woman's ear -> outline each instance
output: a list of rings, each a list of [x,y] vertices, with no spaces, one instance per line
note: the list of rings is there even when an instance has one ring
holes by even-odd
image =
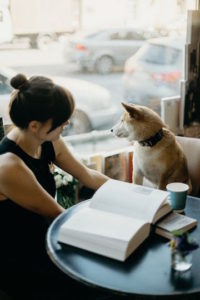
[[[34,120],[30,122],[28,126],[29,130],[31,130],[31,132],[36,133],[40,127],[41,125],[41,123],[37,121]]]

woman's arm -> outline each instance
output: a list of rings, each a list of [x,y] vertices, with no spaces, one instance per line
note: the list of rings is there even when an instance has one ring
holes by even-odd
[[[67,147],[62,138],[61,138],[55,142],[54,143],[54,147],[56,155],[56,162],[55,162],[58,167],[69,173],[80,181],[85,186],[95,190],[99,188],[102,184],[106,182],[109,178],[103,174],[95,170],[89,168],[85,166],[80,162],[76,159]]]
[[[65,210],[56,202],[54,198],[49,195],[38,182],[31,170],[27,167],[23,161],[19,159],[16,155],[9,153],[0,156],[0,162],[1,166],[0,171],[0,191],[5,197],[10,199],[21,206],[38,214],[43,215],[47,217],[54,218]]]

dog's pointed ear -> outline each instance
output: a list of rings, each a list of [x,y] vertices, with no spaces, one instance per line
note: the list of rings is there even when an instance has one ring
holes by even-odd
[[[129,114],[131,118],[133,118],[138,119],[140,116],[140,111],[138,107],[133,104],[128,104],[123,102],[121,103],[124,108]]]

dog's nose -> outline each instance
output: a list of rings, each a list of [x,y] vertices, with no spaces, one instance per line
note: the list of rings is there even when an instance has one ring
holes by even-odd
[[[113,132],[113,128],[111,128],[110,131]]]

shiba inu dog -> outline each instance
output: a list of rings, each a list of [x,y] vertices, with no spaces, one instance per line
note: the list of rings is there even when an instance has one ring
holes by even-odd
[[[187,183],[190,187],[191,192],[191,183],[189,177],[186,158],[181,147],[177,142],[175,136],[167,127],[156,112],[146,107],[132,104],[121,103],[125,110],[120,120],[111,130],[117,137],[127,137],[130,141],[134,141],[133,168],[133,183],[142,185],[144,177],[150,181],[157,188],[165,190],[168,183],[175,182],[182,182]]]

